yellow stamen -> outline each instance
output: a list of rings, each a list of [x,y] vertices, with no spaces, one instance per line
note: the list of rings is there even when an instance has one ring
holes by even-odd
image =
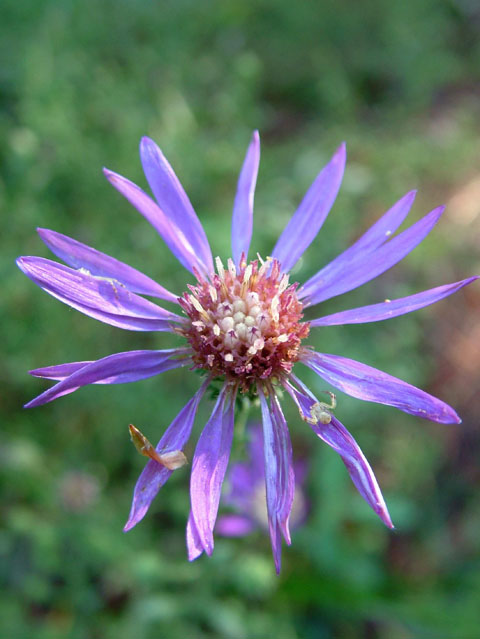
[[[232,278],[235,278],[236,276],[236,268],[234,263],[232,259],[230,258],[229,257],[227,262],[228,266],[228,269],[230,274]]]
[[[198,300],[194,295],[189,295],[189,300],[192,305],[208,323],[210,321],[210,317],[209,315],[202,306]]]
[[[250,263],[246,268],[244,272],[242,285],[241,286],[240,297],[244,297],[249,286],[249,282],[252,275],[252,264]]]
[[[218,275],[219,275],[221,279],[224,279],[225,272],[223,264],[220,257],[218,255],[215,259]]]
[[[279,295],[284,291],[285,291],[288,286],[289,282],[289,276],[288,274],[284,274],[280,282],[278,289],[278,293]]]
[[[211,285],[210,284],[209,289],[210,296],[213,302],[216,302],[217,300],[217,292],[215,288]]]

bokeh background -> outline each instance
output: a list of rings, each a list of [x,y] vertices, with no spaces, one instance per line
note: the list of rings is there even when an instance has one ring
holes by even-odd
[[[142,270],[176,292],[184,291],[188,278],[149,225],[105,182],[100,167],[106,166],[145,186],[137,151],[139,138],[146,133],[158,142],[176,170],[207,230],[214,253],[228,258],[230,217],[237,176],[253,128],[261,130],[262,150],[252,247],[266,256],[310,183],[341,141],[346,139],[349,157],[343,185],[332,213],[294,275],[303,280],[343,249],[410,188],[420,189],[411,217],[414,221],[441,202],[449,205],[443,219],[423,245],[391,271],[357,291],[323,304],[325,313],[409,294],[480,272],[480,9],[474,0],[333,1],[292,3],[287,0],[232,1],[62,0],[3,0],[0,9],[0,153],[2,360],[1,372],[1,565],[0,634],[1,638],[85,639],[227,638],[338,639],[474,638],[480,623],[480,397],[480,287],[475,284],[449,299],[413,315],[371,325],[318,329],[312,341],[319,349],[356,358],[420,386],[451,403],[465,420],[460,427],[432,424],[385,407],[360,402],[338,394],[338,417],[349,427],[374,467],[397,530],[387,531],[355,491],[342,464],[285,403],[297,458],[308,456],[308,518],[284,553],[282,574],[275,576],[267,534],[260,532],[242,540],[217,539],[214,556],[187,563],[183,534],[188,510],[188,467],[174,474],[139,527],[123,535],[133,485],[144,464],[129,440],[127,425],[132,421],[155,442],[198,385],[198,376],[180,371],[127,386],[87,388],[40,408],[25,412],[21,406],[47,385],[28,376],[27,369],[60,362],[96,358],[127,349],[167,347],[169,336],[123,332],[80,315],[39,290],[14,267],[17,254],[49,255],[34,231],[40,225],[73,236]],[[204,400],[188,452],[189,457],[211,404]],[[304,374],[318,392],[325,385]]]

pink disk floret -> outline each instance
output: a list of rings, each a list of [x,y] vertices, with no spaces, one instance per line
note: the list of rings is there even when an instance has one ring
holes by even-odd
[[[240,268],[236,268],[232,260],[228,260],[228,268],[217,258],[216,262],[218,274],[213,275],[210,282],[199,276],[197,286],[192,286],[179,302],[190,320],[189,324],[175,330],[186,337],[195,352],[192,356],[195,367],[207,370],[214,376],[224,376],[232,383],[236,383],[241,390],[246,391],[257,381],[276,377],[281,378],[290,373],[294,363],[298,361],[301,341],[309,335],[309,322],[301,322],[303,315],[303,306],[296,294],[297,284],[289,284],[288,274],[282,274],[279,262],[272,258],[265,261],[255,260],[247,264],[242,258]]]

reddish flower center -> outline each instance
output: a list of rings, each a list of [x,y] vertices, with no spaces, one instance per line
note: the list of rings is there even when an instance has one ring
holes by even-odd
[[[278,261],[270,259],[260,264],[257,259],[247,265],[244,259],[238,272],[232,260],[228,260],[227,271],[218,257],[216,261],[218,274],[213,274],[210,283],[199,276],[197,286],[189,286],[190,291],[181,298],[180,303],[191,322],[179,330],[187,339],[194,351],[193,358],[196,367],[205,369],[215,376],[224,376],[239,383],[241,389],[245,391],[258,380],[265,380],[271,377],[281,377],[290,372],[294,363],[298,360],[300,342],[309,334],[309,323],[300,322],[303,308],[296,294],[296,284],[290,286],[288,275],[282,275]]]

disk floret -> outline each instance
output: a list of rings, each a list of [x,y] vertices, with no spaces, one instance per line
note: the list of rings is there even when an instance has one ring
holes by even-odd
[[[179,330],[189,342],[194,352],[192,357],[196,367],[207,370],[214,376],[224,376],[245,391],[258,380],[265,380],[272,377],[282,377],[290,372],[294,363],[298,360],[301,341],[309,334],[309,324],[301,321],[303,307],[296,294],[297,284],[290,285],[288,274],[282,274],[279,262],[274,259],[252,261],[247,265],[243,259],[239,269],[230,258],[226,270],[220,259],[216,258],[217,273],[208,281],[199,275],[197,286],[189,286],[190,292],[186,292],[179,301],[190,321]]]

